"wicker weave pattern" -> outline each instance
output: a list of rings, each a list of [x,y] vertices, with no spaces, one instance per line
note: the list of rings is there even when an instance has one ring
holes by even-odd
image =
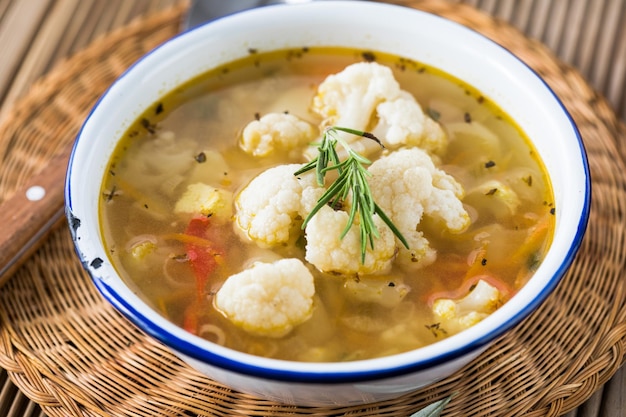
[[[56,231],[33,258],[0,293],[0,366],[6,368],[14,382],[50,416],[144,416],[212,415],[267,416],[408,416],[431,401],[456,393],[445,414],[451,416],[558,416],[578,406],[613,375],[626,358],[625,220],[626,206],[625,149],[616,145],[626,141],[626,128],[619,123],[605,100],[594,93],[577,71],[560,63],[545,47],[524,37],[520,32],[468,7],[434,0],[396,1],[396,3],[422,8],[458,21],[481,32],[509,48],[543,76],[571,112],[580,129],[588,151],[594,189],[591,219],[581,252],[563,282],[541,308],[472,363],[453,376],[422,391],[364,408],[298,408],[272,403],[235,392],[197,373],[121,317],[100,297],[74,255],[72,243],[65,227]],[[112,80],[143,53],[178,32],[180,15],[186,10],[183,5],[135,23],[108,36],[57,68],[20,101],[0,126],[0,202],[28,177],[63,144],[72,140],[91,106]]]

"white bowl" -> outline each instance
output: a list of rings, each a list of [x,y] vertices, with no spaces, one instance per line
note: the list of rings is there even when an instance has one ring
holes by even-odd
[[[504,48],[471,30],[440,17],[403,7],[375,3],[346,1],[265,7],[220,19],[180,35],[146,55],[114,83],[94,108],[79,134],[70,162],[66,186],[66,208],[78,254],[102,295],[134,324],[163,343],[191,365],[212,378],[238,390],[285,403],[322,406],[367,403],[395,397],[449,376],[483,352],[491,343],[525,318],[545,300],[569,267],[579,247],[587,224],[590,201],[590,178],[583,144],[575,126],[563,105],[538,75]],[[556,228],[553,243],[545,259],[531,280],[508,302],[485,320],[465,331],[429,346],[412,351],[382,358],[341,363],[299,363],[263,358],[231,350],[192,335],[157,314],[124,284],[107,258],[99,225],[98,205],[101,182],[117,141],[135,119],[167,92],[189,79],[219,65],[247,55],[250,47],[263,51],[315,45],[342,46],[392,53],[437,67],[475,87],[512,117],[532,140],[548,170],[555,194],[556,210]]]

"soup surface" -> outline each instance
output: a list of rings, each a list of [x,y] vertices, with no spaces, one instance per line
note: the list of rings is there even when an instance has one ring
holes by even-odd
[[[262,356],[301,361],[348,361],[389,355],[421,347],[450,336],[482,320],[511,298],[528,281],[548,250],[554,226],[553,195],[544,168],[523,132],[492,102],[470,86],[435,69],[410,60],[378,53],[334,48],[305,48],[266,53],[250,50],[250,56],[214,70],[174,90],[145,112],[121,138],[103,182],[100,206],[103,233],[112,263],[131,287],[160,314],[189,331],[230,348]],[[340,195],[310,214],[327,188],[343,174],[337,169],[328,170],[320,186],[314,169],[301,173],[303,165],[316,160],[325,135],[339,138],[334,147],[340,160],[350,160],[349,148],[369,159],[360,163],[370,173],[363,176],[380,211],[369,212],[366,203],[350,222],[350,209],[358,204],[354,194]],[[367,137],[329,130],[333,125],[373,133],[383,146]],[[368,218],[373,221],[375,231],[361,235]],[[382,218],[384,213],[396,229],[395,233]],[[351,191],[367,196],[363,185]]]

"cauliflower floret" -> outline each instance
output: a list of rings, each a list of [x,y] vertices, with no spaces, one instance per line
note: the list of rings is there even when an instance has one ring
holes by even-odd
[[[298,164],[288,164],[271,168],[263,172],[252,180],[238,195],[235,202],[235,218],[236,230],[244,232],[247,237],[264,247],[270,247],[289,242],[290,238],[296,236],[294,232],[300,232],[300,222],[314,206],[325,190],[318,185],[314,173],[306,173],[297,177],[293,175],[302,166]]]
[[[447,136],[439,124],[424,114],[420,105],[410,93],[401,89],[389,67],[373,62],[352,64],[339,73],[328,76],[319,86],[313,101],[312,110],[323,117],[322,126],[341,126],[363,131],[367,130],[374,117],[379,121],[372,131],[385,145],[392,149],[404,146],[417,146],[433,154],[441,154],[445,149],[448,142]],[[356,152],[367,155],[378,149],[373,142],[347,135],[343,135]]]
[[[477,283],[464,298],[458,299],[441,298],[434,301],[432,308],[433,313],[436,319],[440,321],[440,326],[450,332],[454,333],[467,328],[479,322],[492,313],[503,303],[504,295],[495,287],[480,278]]]
[[[410,93],[403,91],[397,99],[380,103],[376,108],[379,121],[373,132],[383,143],[388,149],[394,149],[403,146],[416,146],[432,154],[441,154],[445,149],[448,142],[447,137],[441,126],[429,117],[425,115],[420,105]]]
[[[392,100],[398,97],[401,91],[398,83],[395,79],[390,68],[373,62],[367,63],[363,62],[350,65],[339,73],[330,75],[320,84],[313,100],[312,110],[322,116],[325,120],[323,124],[347,127],[358,130],[366,130],[377,105],[383,101]]]
[[[425,266],[433,262],[437,255],[418,227],[424,215],[439,219],[451,232],[461,232],[470,224],[470,218],[461,201],[463,194],[462,186],[451,176],[436,167],[428,154],[416,147],[393,152],[374,162],[369,169],[372,175],[370,179],[370,188],[375,201],[389,217],[406,239],[409,245],[409,250],[399,244],[398,262],[404,267],[417,268]]]
[[[305,230],[307,241],[305,259],[321,271],[348,275],[384,273],[388,271],[394,258],[396,251],[395,239],[392,232],[377,215],[373,216],[374,222],[379,232],[380,236],[374,240],[374,249],[367,245],[365,261],[361,263],[361,245],[360,234],[358,225],[353,225],[344,237],[340,237],[349,219],[349,214],[344,211],[336,211],[328,206],[323,206],[309,221]]]
[[[231,192],[226,190],[217,188],[201,183],[197,183],[189,185],[181,197],[176,203],[174,210],[177,213],[183,213],[192,214],[199,213],[205,216],[211,216],[217,220],[223,222],[230,220],[232,217],[232,203],[233,197]]]
[[[296,326],[302,323],[311,317],[313,309],[313,298],[315,291],[313,275],[302,262],[297,259],[282,259],[272,263],[256,263],[250,268],[229,277],[217,293],[215,297],[215,306],[224,313],[229,320],[246,331],[258,335],[272,337],[281,337],[287,334]]]
[[[295,116],[287,113],[268,113],[259,119],[251,122],[244,128],[239,144],[240,148],[247,153],[257,157],[262,157],[267,156],[276,151],[288,151],[308,144],[314,139],[317,133],[315,129],[307,122],[302,120]]]

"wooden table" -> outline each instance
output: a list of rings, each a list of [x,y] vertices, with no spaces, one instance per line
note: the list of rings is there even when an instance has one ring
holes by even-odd
[[[27,93],[32,83],[48,72],[59,62],[85,47],[93,40],[138,17],[172,5],[176,0],[0,0],[0,120],[14,103]],[[530,37],[544,43],[563,61],[577,68],[585,77],[593,88],[604,95],[622,120],[626,120],[626,0],[447,0],[468,3],[497,18],[507,21]],[[569,412],[566,417],[614,417],[626,415],[626,372],[622,368],[605,386],[590,397],[579,409]],[[36,403],[24,395],[12,382],[5,371],[0,369],[0,416],[38,416],[44,414]]]

